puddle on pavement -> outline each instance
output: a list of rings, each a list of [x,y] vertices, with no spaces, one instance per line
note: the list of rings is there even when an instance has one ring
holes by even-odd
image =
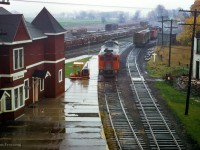
[[[98,72],[97,61],[97,57],[94,57],[89,64],[89,66],[93,66],[91,69],[91,73],[90,80],[74,80],[66,79],[65,86],[66,90],[67,91],[57,98],[44,99],[40,101],[32,107],[25,108],[25,114],[21,117],[15,121],[10,121],[1,123],[0,128],[0,149],[15,149],[25,150],[32,149],[69,149],[67,150],[73,149],[80,150],[89,149],[106,149],[106,142],[102,135],[102,126],[101,121],[99,115],[98,100],[97,89],[97,78]]]

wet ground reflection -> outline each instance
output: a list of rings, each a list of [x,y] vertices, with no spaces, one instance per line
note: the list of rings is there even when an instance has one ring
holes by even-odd
[[[99,150],[106,149],[106,140],[105,142],[101,121],[99,115],[98,101],[97,92],[97,76],[98,72],[97,61],[97,56],[91,58],[89,65],[91,69],[91,73],[90,80],[76,80],[72,81],[66,78],[66,92],[57,98],[47,99],[43,99],[38,103],[31,107],[25,109],[25,114],[21,117],[15,121],[10,121],[1,123],[0,128],[0,149],[7,150],[11,149],[14,150],[20,149],[29,150],[51,149],[72,150],[89,150],[94,149]]]

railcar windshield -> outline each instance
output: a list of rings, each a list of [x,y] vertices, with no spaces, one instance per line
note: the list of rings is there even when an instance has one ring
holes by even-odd
[[[118,48],[119,45],[117,41],[107,41],[107,43],[106,41],[104,45],[107,47],[116,47],[117,46]]]
[[[119,53],[119,45],[117,41],[109,40],[111,41],[107,41],[104,43],[105,44],[101,46],[101,49],[99,54],[101,54],[101,55],[109,52],[110,53],[114,54],[115,55]]]

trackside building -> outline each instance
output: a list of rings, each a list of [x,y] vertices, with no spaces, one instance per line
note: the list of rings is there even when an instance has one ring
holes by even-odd
[[[63,93],[65,88],[64,71],[64,38],[65,30],[56,20],[50,13],[46,8],[43,8],[40,13],[36,16],[32,22],[30,23],[25,20],[22,14],[12,14],[6,10],[0,6],[0,121],[11,120],[15,119],[24,113],[24,107],[36,103],[40,98],[45,97],[50,98],[54,98],[58,96]]]

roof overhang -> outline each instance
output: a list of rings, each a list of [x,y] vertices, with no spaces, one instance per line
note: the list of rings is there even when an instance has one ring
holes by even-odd
[[[63,32],[57,33],[43,33],[46,35],[61,35],[66,33],[67,31]]]
[[[13,45],[20,44],[29,43],[33,41],[31,40],[25,40],[23,41],[8,42],[2,42],[1,40],[0,45]]]
[[[32,76],[34,78],[46,79],[47,77],[51,76],[50,72],[46,70],[35,70]]]

